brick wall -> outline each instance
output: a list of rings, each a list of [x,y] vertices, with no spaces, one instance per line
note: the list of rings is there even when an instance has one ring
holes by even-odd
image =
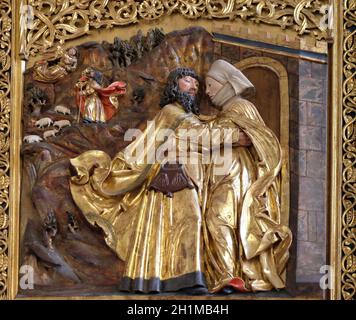
[[[298,213],[298,230],[297,239],[298,243],[297,258],[297,282],[319,282],[320,276],[320,267],[326,264],[326,148],[327,82],[327,66],[322,64],[300,61],[299,66],[299,101],[294,101],[292,108],[294,114],[298,114],[298,118],[290,121],[296,121],[298,129],[294,134],[298,135],[297,143],[290,146],[293,153],[293,163],[298,163],[298,170],[290,169],[297,177],[298,186],[292,186],[298,189],[298,201],[294,202],[294,208]]]
[[[248,57],[259,56],[266,56],[277,60],[283,64],[288,72],[290,104],[290,174],[291,196],[290,227],[293,233],[294,241],[291,250],[291,257],[288,269],[288,278],[290,283],[318,283],[321,276],[319,272],[321,266],[326,264],[326,210],[325,206],[326,198],[326,133],[327,95],[327,65],[263,52],[225,44],[215,43],[214,59],[224,59],[233,64]]]

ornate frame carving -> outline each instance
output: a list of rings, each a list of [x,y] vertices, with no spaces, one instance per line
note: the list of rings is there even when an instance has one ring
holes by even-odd
[[[343,59],[344,64],[343,69],[344,82],[343,85],[343,148],[343,174],[342,197],[343,212],[342,215],[342,271],[341,283],[343,299],[356,299],[356,198],[355,194],[356,178],[356,101],[356,28],[356,2],[351,0],[344,0],[344,20]]]
[[[29,0],[21,3],[32,5],[34,9],[34,26],[26,35],[25,30],[20,29],[20,8],[18,0],[1,0],[0,6],[0,132],[0,299],[16,299],[18,280],[18,247],[19,213],[18,207],[20,179],[19,174],[20,170],[19,149],[21,141],[21,127],[22,73],[23,63],[20,58],[20,53],[35,55],[43,47],[49,49],[59,43],[82,36],[97,28],[109,28],[135,23],[141,20],[149,21],[159,19],[165,15],[179,14],[191,19],[205,18],[214,19],[248,20],[257,24],[262,23],[293,29],[302,37],[310,37],[318,39],[327,39],[329,32],[321,28],[322,7],[328,0],[227,0],[148,0],[140,1],[126,0],[114,3],[107,0],[95,0],[86,3],[78,0],[47,1]],[[356,200],[355,184],[356,178],[355,164],[356,160],[355,89],[356,0],[331,0],[334,10],[333,44],[330,51],[331,60],[330,109],[329,152],[330,227],[330,262],[334,270],[333,281],[334,286],[331,292],[331,299],[356,299]]]
[[[10,125],[11,93],[10,89],[11,85],[11,52],[12,18],[12,7],[10,1],[7,0],[0,3],[0,12],[1,16],[0,23],[1,36],[0,45],[0,118],[0,204],[1,202],[0,211],[0,299],[8,298],[7,293],[9,255],[8,251],[9,241],[9,201],[10,161],[9,153],[10,145]]]
[[[249,20],[258,24],[263,23],[278,26],[284,29],[289,28],[293,29],[300,35],[309,34],[317,39],[324,39],[328,36],[326,27],[321,24],[328,0],[274,0],[270,1],[258,0],[153,0],[136,1],[130,0],[112,2],[107,0],[97,0],[84,2],[76,0],[65,0],[61,1],[49,0],[44,1],[28,0],[27,4],[32,7],[33,20],[32,27],[27,33],[26,46],[23,53],[34,55],[41,50],[50,48],[58,43],[62,44],[69,39],[74,39],[88,33],[93,29],[109,28],[137,23],[143,21],[152,21],[177,13],[189,19],[198,19],[202,18],[213,19],[227,19],[239,21]]]

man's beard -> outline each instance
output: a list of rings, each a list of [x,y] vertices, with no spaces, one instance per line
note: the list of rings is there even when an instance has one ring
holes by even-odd
[[[199,114],[199,106],[197,97],[195,96],[190,95],[186,92],[178,91],[176,98],[178,103],[183,106],[183,107],[187,113],[191,112],[195,114]]]

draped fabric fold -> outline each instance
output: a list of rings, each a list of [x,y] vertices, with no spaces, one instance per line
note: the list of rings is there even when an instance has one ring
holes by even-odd
[[[225,105],[223,110],[212,124],[222,123],[226,126],[237,127],[245,132],[251,140],[252,146],[248,148],[244,147],[234,148],[232,165],[229,174],[223,177],[215,175],[211,170],[207,175],[208,184],[207,193],[207,209],[203,212],[204,216],[205,262],[208,285],[212,292],[218,291],[233,280],[238,279],[244,283],[240,290],[270,290],[274,288],[279,289],[285,287],[285,270],[292,239],[292,235],[288,227],[281,224],[281,215],[289,212],[280,212],[279,194],[280,190],[279,177],[283,156],[279,141],[274,134],[264,123],[254,105],[246,100],[235,96]]]
[[[203,123],[194,115],[186,112],[177,104],[166,106],[147,127],[132,143],[112,159],[102,151],[88,151],[70,161],[76,173],[72,178],[70,184],[73,199],[89,222],[100,227],[104,231],[106,244],[125,262],[125,269],[120,289],[141,292],[178,290],[187,286],[204,285],[205,277],[210,291],[216,292],[226,285],[233,283],[243,291],[279,289],[285,287],[285,270],[292,238],[289,228],[281,224],[281,214],[279,199],[280,187],[279,178],[283,155],[280,145],[274,134],[264,123],[255,107],[246,100],[236,97],[230,100],[216,119]],[[184,138],[178,129],[194,128],[199,139],[210,134],[211,143],[218,138],[213,135],[214,129],[238,128],[232,136],[232,143],[238,142],[238,131],[243,130],[253,142],[251,147],[234,147],[232,151],[232,161],[226,175],[214,174],[214,163],[204,166],[200,160],[205,147],[199,143],[192,151],[197,152],[199,161],[195,164],[185,164],[184,169],[196,188],[178,191],[170,198],[149,188],[151,182],[160,170],[160,163],[151,156],[165,144],[179,150],[179,141]],[[167,139],[156,139],[162,129],[170,129]],[[126,156],[136,154],[135,161],[128,161]]]
[[[70,184],[73,199],[91,225],[98,225],[104,232],[106,242],[125,263],[125,272],[120,286],[122,290],[147,292],[154,291],[175,291],[185,287],[206,286],[202,270],[201,195],[203,179],[201,162],[184,165],[184,169],[196,187],[175,192],[172,199],[160,192],[150,189],[150,183],[160,170],[160,163],[156,160],[158,150],[166,144],[168,148],[179,148],[178,140],[183,139],[175,129],[197,127],[197,134],[203,136],[209,128],[208,124],[202,126],[196,116],[191,113],[186,113],[179,104],[165,106],[148,126],[142,134],[138,134],[132,143],[112,159],[102,151],[88,151],[71,160],[71,164],[76,173],[72,178]],[[158,139],[165,130],[167,134],[166,139]]]

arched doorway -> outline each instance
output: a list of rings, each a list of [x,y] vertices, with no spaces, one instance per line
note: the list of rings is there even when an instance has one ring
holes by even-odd
[[[284,157],[281,174],[281,222],[287,225],[289,224],[290,200],[289,158],[289,96],[288,75],[284,66],[278,61],[268,57],[252,57],[242,60],[234,65],[241,70],[254,85],[256,89],[256,95],[249,99],[256,106],[265,122],[274,132],[279,139],[282,147]]]

